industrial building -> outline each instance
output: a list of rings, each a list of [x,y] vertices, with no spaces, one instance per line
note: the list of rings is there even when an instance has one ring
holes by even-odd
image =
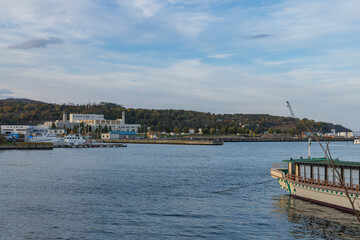
[[[104,128],[105,126],[109,129],[116,131],[137,132],[141,125],[139,124],[125,124],[125,113],[123,110],[122,115],[122,119],[112,120],[105,120],[104,115],[92,114],[71,114],[63,113],[63,120],[54,122],[46,122],[44,125],[51,127],[53,123],[58,128],[72,128],[81,124],[82,123],[85,125],[91,126],[91,130],[94,131],[99,128]]]
[[[105,133],[101,135],[101,138],[104,140],[124,139],[132,139],[136,138],[137,134],[136,132],[130,131],[110,131],[109,133]]]

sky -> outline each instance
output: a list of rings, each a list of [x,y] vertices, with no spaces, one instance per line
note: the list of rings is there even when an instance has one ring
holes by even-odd
[[[290,101],[296,117],[340,124],[355,131],[360,129],[360,13],[360,1],[354,0],[291,0],[287,1],[251,0],[93,0],[0,0],[0,98],[26,98],[53,103],[115,102],[129,108],[182,109],[216,113],[258,113],[285,116],[291,116],[285,102]]]

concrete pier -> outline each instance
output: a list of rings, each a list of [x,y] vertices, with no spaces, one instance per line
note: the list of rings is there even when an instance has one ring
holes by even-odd
[[[54,146],[53,145],[52,143],[47,143],[29,142],[20,142],[18,143],[6,145],[0,145],[0,150],[52,150]]]
[[[159,144],[178,145],[223,145],[223,141],[219,140],[190,140],[192,139],[184,140],[172,140],[152,139],[118,139],[114,140],[104,140],[104,142],[109,143],[130,143],[137,144]]]
[[[272,138],[252,137],[225,137],[221,136],[215,138],[219,140],[219,141],[228,142],[307,142],[309,138]],[[354,141],[354,138],[331,138],[319,137],[320,142],[321,141]],[[194,137],[193,140],[201,141],[215,139],[212,137]],[[316,141],[312,136],[312,142]]]

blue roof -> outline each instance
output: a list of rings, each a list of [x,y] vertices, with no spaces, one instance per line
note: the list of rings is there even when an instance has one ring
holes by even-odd
[[[135,132],[129,131],[131,132],[125,131],[110,131],[111,134],[115,134],[126,135],[137,135],[137,133]]]

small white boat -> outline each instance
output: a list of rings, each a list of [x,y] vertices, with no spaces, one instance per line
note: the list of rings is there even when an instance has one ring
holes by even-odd
[[[66,137],[65,135],[64,142],[69,145],[73,145],[77,146],[78,145],[82,145],[86,143],[87,141],[86,139],[79,135],[67,135]]]
[[[58,143],[62,143],[64,142],[64,138],[55,136],[56,135],[43,135],[39,136],[33,137],[28,140],[31,142],[41,142]]]
[[[355,139],[354,142],[354,144],[360,144],[360,139]]]

